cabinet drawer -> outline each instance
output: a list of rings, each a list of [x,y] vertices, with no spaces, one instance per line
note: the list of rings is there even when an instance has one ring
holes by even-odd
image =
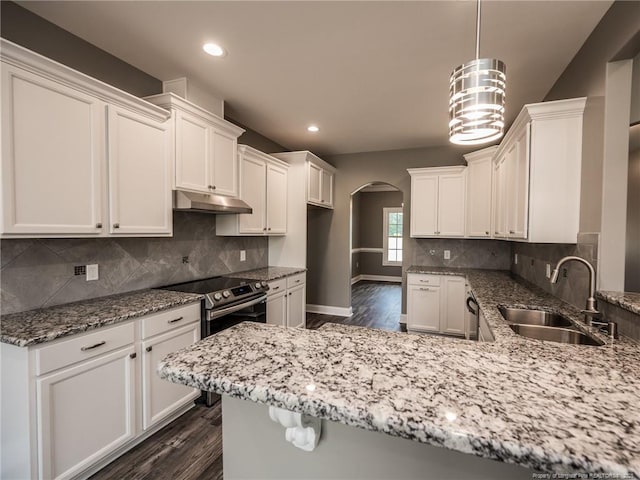
[[[77,362],[88,359],[134,343],[134,322],[130,321],[125,324],[97,329],[90,333],[76,335],[67,340],[47,346],[36,349],[36,375],[41,375]]]
[[[286,278],[287,284],[287,289],[289,289],[294,287],[298,285],[304,284],[306,280],[306,273],[301,273]]]
[[[440,284],[441,277],[438,275],[416,274],[407,274],[407,285],[428,285],[435,286]]]
[[[196,303],[185,306],[182,306],[169,310],[145,316],[141,321],[142,340],[158,334],[166,332],[178,327],[181,327],[196,321],[200,321],[201,317],[201,303]]]
[[[287,286],[287,281],[286,277],[281,279],[275,280],[269,282],[269,286],[268,297],[271,297],[284,292]]]

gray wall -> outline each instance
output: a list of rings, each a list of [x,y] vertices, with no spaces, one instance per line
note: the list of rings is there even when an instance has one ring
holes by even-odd
[[[10,1],[1,1],[0,6],[0,29],[2,37],[84,73],[137,96],[146,96],[162,92],[162,82],[112,55],[100,49],[80,38]]]
[[[268,261],[267,238],[255,237],[218,237],[215,233],[215,215],[185,212],[174,212],[174,236],[170,238],[43,239],[2,240],[0,244],[0,255],[1,261],[0,308],[3,314],[10,313],[124,292],[159,286],[266,266]],[[84,276],[74,276],[74,266],[98,263],[100,280],[87,282]],[[246,250],[247,261],[240,263],[240,250]],[[183,263],[183,256],[188,256],[188,263]]]
[[[389,191],[387,192],[359,192],[353,195],[353,200],[358,210],[353,219],[353,235],[352,244],[353,248],[383,248],[383,207],[401,207],[403,200],[401,191]],[[352,265],[356,263],[357,274],[391,276],[401,277],[402,273],[402,266],[382,266],[383,255],[376,252],[359,252],[352,254]]]
[[[289,149],[277,143],[257,132],[229,117],[225,116],[226,120],[227,120],[245,129],[245,131],[238,139],[238,143],[241,144],[249,145],[265,153],[276,153],[289,151]]]
[[[326,215],[310,215],[308,226],[309,269],[308,276],[308,303],[349,308],[351,304],[350,277],[351,279],[350,259],[349,220],[351,195],[365,185],[376,182],[384,182],[393,185],[402,192],[404,201],[404,217],[410,219],[410,178],[406,168],[454,165],[464,165],[463,154],[471,150],[451,146],[363,153],[328,156],[324,158],[338,168],[335,183],[334,211]],[[405,221],[403,237],[404,250],[403,274],[409,266],[418,241],[409,237],[409,221]],[[406,288],[403,287],[403,312],[406,304]],[[509,245],[504,245],[505,251],[509,251]],[[509,268],[507,263],[503,268]]]

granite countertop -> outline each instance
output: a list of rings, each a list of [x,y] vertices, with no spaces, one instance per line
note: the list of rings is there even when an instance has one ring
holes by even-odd
[[[449,273],[467,276],[496,341],[483,343],[438,336],[418,335],[328,324],[320,330],[303,330],[245,322],[167,356],[159,366],[159,375],[167,380],[358,427],[544,471],[610,473],[640,477],[640,347],[626,338],[600,347],[561,344],[523,338],[512,332],[499,315],[496,304],[524,304],[556,309],[575,319],[580,312],[547,294],[514,281],[507,273],[481,270],[437,270],[438,274]],[[430,267],[426,273],[437,273]]]
[[[618,306],[633,313],[640,315],[640,293],[628,292],[600,291],[596,295],[597,298],[605,300],[605,301]]]
[[[245,278],[250,280],[271,281],[275,280],[300,273],[306,272],[306,268],[300,267],[276,267],[270,266],[268,267],[245,271],[226,275],[227,277],[240,278]]]
[[[203,298],[201,295],[161,290],[143,290],[104,297],[0,316],[0,341],[22,347],[48,342],[62,337],[113,324],[152,313],[199,301]]]

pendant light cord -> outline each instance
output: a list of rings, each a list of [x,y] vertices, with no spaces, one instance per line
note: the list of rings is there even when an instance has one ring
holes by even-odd
[[[481,0],[477,0],[477,15],[476,36],[476,47],[475,56],[476,60],[479,59],[480,43],[480,29],[481,7]]]

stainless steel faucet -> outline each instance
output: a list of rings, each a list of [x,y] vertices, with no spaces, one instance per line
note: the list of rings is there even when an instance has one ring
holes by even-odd
[[[574,256],[567,256],[559,260],[555,268],[552,273],[550,280],[552,284],[556,284],[558,280],[560,268],[565,262],[573,260],[584,264],[589,269],[589,296],[586,302],[586,309],[582,311],[584,312],[587,318],[587,323],[590,327],[592,318],[599,316],[600,312],[596,309],[595,288],[595,272],[593,266],[586,260],[580,257]]]

